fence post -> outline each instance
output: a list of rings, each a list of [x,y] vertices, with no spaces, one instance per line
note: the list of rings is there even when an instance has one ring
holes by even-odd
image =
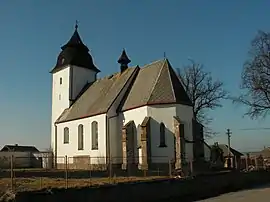
[[[255,169],[258,170],[259,169],[258,166],[257,158],[256,155],[254,161],[255,159]]]
[[[42,177],[40,177],[40,189],[42,189]]]
[[[65,156],[65,187],[67,190],[68,186],[68,158],[66,154]]]
[[[92,170],[91,161],[91,157],[89,157],[89,183],[91,187],[91,168]]]
[[[171,160],[169,160],[169,176],[171,179],[172,175],[172,169]]]
[[[246,166],[246,170],[248,170],[248,156],[246,156],[245,159]]]
[[[13,170],[13,165],[14,167],[13,162],[13,155],[11,155],[10,162],[10,170],[11,174],[10,172],[11,176],[11,188],[12,192],[14,189],[13,184],[14,186],[14,181],[13,177],[14,179],[13,173],[14,175]]]
[[[192,177],[193,175],[193,162],[194,161],[190,160],[190,173]]]
[[[112,158],[110,154],[109,161],[109,175],[110,183],[112,183]]]

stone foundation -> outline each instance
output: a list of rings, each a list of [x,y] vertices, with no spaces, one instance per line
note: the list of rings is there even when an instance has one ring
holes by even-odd
[[[68,169],[85,170],[107,170],[108,166],[105,162],[103,163],[95,163],[91,164],[91,160],[90,156],[86,155],[82,156],[75,156],[71,159],[73,159],[73,162],[70,162],[70,158],[67,159],[65,163],[57,163],[57,169]]]

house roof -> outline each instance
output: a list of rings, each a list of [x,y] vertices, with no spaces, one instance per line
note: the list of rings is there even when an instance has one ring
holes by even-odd
[[[267,148],[262,149],[264,150],[259,151],[245,152],[245,154],[250,156],[251,157],[257,157],[261,155],[262,156],[266,158],[269,158],[270,156],[270,148],[269,147]]]
[[[269,148],[265,148],[260,152],[262,156],[266,157],[270,157],[270,148],[268,147]]]
[[[57,63],[51,71],[51,73],[57,72],[59,70],[68,65],[75,65],[84,68],[90,69],[96,72],[100,72],[94,64],[93,61],[92,57],[89,53],[89,49],[87,47],[82,41],[77,29],[77,25],[76,24],[75,30],[72,36],[68,42],[60,48],[62,49],[62,50],[57,59]]]
[[[5,145],[1,150],[1,152],[13,152],[11,151],[18,152],[39,152],[39,151],[36,147],[32,146],[28,146],[12,145]]]
[[[225,156],[229,156],[228,149],[228,145],[224,144],[218,144],[218,146],[221,150],[222,149],[224,157]],[[233,156],[241,156],[244,155],[240,152],[230,147],[230,155]]]
[[[106,113],[109,108],[117,97],[121,90],[129,83],[129,90],[126,91],[126,94],[117,109],[117,111],[124,111],[147,105],[160,104],[182,104],[191,105],[191,102],[180,81],[167,59],[166,59],[156,61],[141,68],[138,67],[128,68],[122,73],[117,73],[111,76],[100,79],[90,85],[85,91],[74,103],[71,107],[65,110],[56,122],[57,123],[88,117],[104,113]]]
[[[211,149],[211,145],[210,147],[204,140],[203,143],[207,148]]]

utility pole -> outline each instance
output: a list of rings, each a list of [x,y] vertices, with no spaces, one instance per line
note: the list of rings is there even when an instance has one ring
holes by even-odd
[[[232,134],[230,130],[231,129],[227,129],[227,133],[226,133],[228,137],[228,162],[227,160],[228,163],[227,164],[229,169],[231,166],[231,160],[230,151],[231,145],[230,147],[231,143],[231,139],[230,141],[231,135]]]

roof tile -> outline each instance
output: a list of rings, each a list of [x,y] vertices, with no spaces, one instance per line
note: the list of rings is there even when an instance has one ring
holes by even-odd
[[[123,73],[117,73],[110,77],[106,77],[98,80],[89,86],[87,90],[80,96],[70,108],[65,110],[56,122],[62,122],[91,116],[103,113],[106,113],[109,108],[120,92],[136,70],[138,70],[136,77],[130,88],[127,92],[118,109],[119,111],[123,111],[141,106],[153,104],[170,104],[174,103],[190,105],[192,104],[180,81],[176,75],[169,62],[166,58],[165,60],[159,60],[140,68],[139,67],[126,69]]]

